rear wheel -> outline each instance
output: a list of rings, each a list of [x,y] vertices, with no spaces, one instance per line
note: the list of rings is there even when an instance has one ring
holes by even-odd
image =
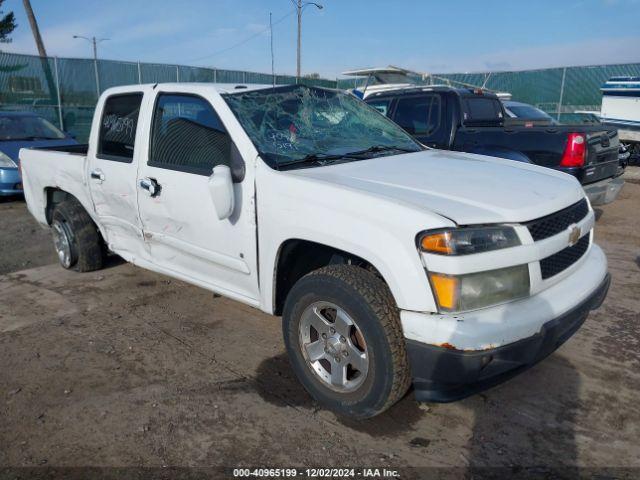
[[[74,199],[68,199],[55,206],[52,216],[51,226],[54,245],[60,264],[67,269],[73,269],[80,272],[86,272],[101,269],[104,259],[105,251],[101,237],[94,222],[79,202]]]
[[[359,267],[347,265],[333,265],[314,271],[298,281],[287,297],[283,317],[283,328],[286,347],[295,373],[308,392],[321,404],[341,415],[358,418],[368,418],[381,413],[400,399],[406,392],[410,383],[409,367],[397,308],[388,287],[375,275]]]

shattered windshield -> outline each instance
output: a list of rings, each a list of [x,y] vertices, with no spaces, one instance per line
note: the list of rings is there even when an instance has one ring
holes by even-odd
[[[347,161],[362,160],[367,158],[422,150],[421,146],[399,127],[375,110],[353,96],[341,92],[319,88],[297,85],[238,93],[224,94],[223,97],[244,128],[265,161],[274,168],[297,166],[315,166]]]

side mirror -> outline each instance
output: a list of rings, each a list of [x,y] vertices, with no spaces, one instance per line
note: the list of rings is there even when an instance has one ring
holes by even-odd
[[[234,210],[235,203],[233,185],[233,180],[231,170],[228,165],[219,165],[214,167],[212,175],[209,177],[208,186],[211,198],[213,202],[218,218],[222,220],[230,217]]]

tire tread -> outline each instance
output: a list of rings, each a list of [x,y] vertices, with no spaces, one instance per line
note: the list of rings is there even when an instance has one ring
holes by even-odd
[[[353,265],[336,264],[323,267],[306,275],[306,277],[325,276],[333,278],[349,285],[363,297],[377,317],[386,333],[391,351],[393,367],[393,380],[391,390],[384,404],[374,412],[366,416],[371,417],[379,414],[388,409],[405,395],[411,384],[411,377],[410,368],[405,346],[405,341],[400,320],[398,307],[390,290],[384,281],[373,273],[361,267]]]
[[[98,270],[103,267],[105,252],[101,236],[95,224],[83,206],[74,197],[63,201],[55,207],[53,215],[60,214],[68,223],[73,233],[75,239],[78,257],[77,262],[71,268],[76,271],[81,272],[88,272]]]

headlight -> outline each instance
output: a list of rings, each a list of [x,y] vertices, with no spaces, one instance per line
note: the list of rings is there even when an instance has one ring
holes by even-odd
[[[508,226],[490,226],[488,227],[474,227],[445,229],[436,231],[424,232],[418,236],[418,243],[421,250],[428,253],[444,255],[464,255],[484,252],[516,246],[520,245],[520,241],[514,229]]]
[[[8,156],[2,152],[0,152],[0,167],[11,168],[17,168],[17,164]]]
[[[447,275],[429,271],[429,276],[440,311],[455,312],[468,311],[502,303],[529,295],[530,283],[528,266],[527,264],[489,271],[459,275]]]

